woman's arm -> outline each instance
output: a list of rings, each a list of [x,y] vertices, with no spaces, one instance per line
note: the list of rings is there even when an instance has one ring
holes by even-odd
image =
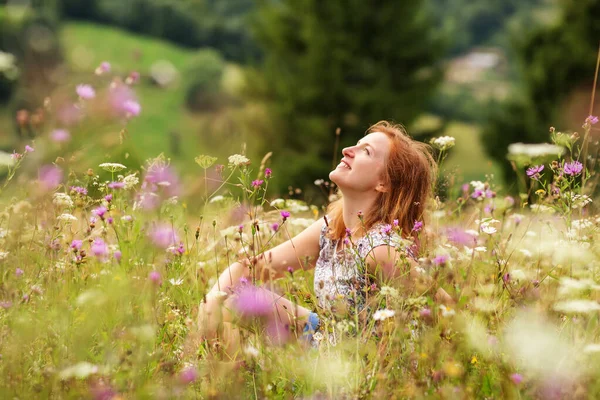
[[[245,259],[234,263],[221,274],[217,282],[212,288],[211,292],[223,291],[227,288],[237,285],[242,277],[249,279],[254,278],[264,281],[275,279],[284,275],[290,266],[294,271],[306,267],[313,268],[319,253],[319,242],[320,232],[324,223],[322,217],[299,234],[293,238],[257,256],[250,259]]]

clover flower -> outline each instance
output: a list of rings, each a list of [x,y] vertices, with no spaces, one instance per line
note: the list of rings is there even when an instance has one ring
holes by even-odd
[[[266,168],[264,174],[265,178],[269,179],[270,177],[271,179],[272,174],[272,170],[270,168]]]

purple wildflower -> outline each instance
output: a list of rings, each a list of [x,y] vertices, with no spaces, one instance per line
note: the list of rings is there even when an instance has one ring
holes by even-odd
[[[475,244],[476,238],[472,235],[460,228],[447,228],[446,235],[449,241],[456,245],[467,246],[471,246]]]
[[[109,211],[108,210],[106,207],[102,206],[99,207],[93,210],[92,211],[93,214],[101,218],[102,219],[104,219],[105,214]]]
[[[179,379],[181,383],[186,384],[190,384],[194,382],[198,379],[198,371],[193,367],[188,367],[184,369],[179,373]]]
[[[438,266],[440,266],[444,265],[448,262],[449,258],[449,256],[445,254],[444,254],[436,256],[433,260],[433,263]]]
[[[98,75],[102,75],[102,74],[110,72],[111,68],[111,64],[110,63],[105,61],[106,62],[103,62],[96,68],[95,73]]]
[[[16,151],[13,151],[12,155],[11,153],[11,159],[16,160],[17,160],[21,159],[23,155],[19,153],[16,153]]]
[[[34,148],[30,147],[32,146],[26,145],[25,148],[25,153],[29,152],[33,152],[35,151]]]
[[[106,186],[111,189],[120,189],[124,188],[125,184],[126,183],[122,182],[114,181],[115,182],[111,182]]]
[[[90,249],[91,249],[92,254],[101,259],[105,258],[108,254],[108,247],[104,241],[100,238],[96,238],[93,242]]]
[[[585,122],[591,125],[598,123],[599,119],[597,116],[594,116],[590,115],[586,118]]]
[[[22,269],[18,268],[16,268],[15,275],[18,277],[22,276],[24,273],[24,271]]]
[[[246,285],[239,291],[235,306],[237,310],[241,315],[246,317],[263,316],[269,315],[272,311],[272,301],[264,291],[252,285]]]
[[[385,224],[381,229],[381,233],[384,235],[390,236],[392,232],[392,225],[389,224]]]
[[[79,122],[83,119],[84,115],[82,110],[73,104],[69,104],[63,106],[58,109],[57,114],[57,119],[62,125],[69,126],[73,125]]]
[[[67,130],[61,129],[55,129],[50,135],[51,140],[58,143],[65,142],[69,140],[70,140],[70,134]]]
[[[539,178],[540,174],[544,169],[544,165],[538,165],[536,166],[535,166],[528,168],[526,172],[527,176],[533,179],[535,179]]]
[[[283,210],[280,213],[281,217],[283,218],[283,222],[285,222],[290,216],[291,215],[289,211]]]
[[[563,169],[564,173],[571,176],[575,176],[579,175],[582,171],[583,170],[583,166],[581,162],[577,161],[572,161],[572,162],[564,164]]]
[[[96,95],[95,91],[92,86],[91,86],[87,84],[81,84],[76,87],[76,91],[78,95],[81,99],[86,100],[93,99]]]
[[[169,247],[174,245],[180,241],[174,229],[170,225],[164,224],[157,224],[150,230],[149,235],[151,240],[154,245],[160,248],[166,249]]]
[[[63,173],[62,169],[53,165],[46,165],[41,167],[38,173],[38,179],[42,185],[46,190],[53,190],[62,182],[63,178]]]
[[[422,308],[419,313],[421,318],[430,318],[432,314],[432,313],[430,308]]]
[[[123,102],[122,108],[128,118],[135,117],[139,115],[141,111],[141,107],[139,103],[137,101],[131,100],[127,100]]]
[[[0,307],[6,309],[10,308],[11,306],[12,308],[12,302],[8,301],[1,301],[0,303]]]
[[[108,217],[107,219],[107,223],[109,224],[113,224],[114,220],[112,217]]]
[[[252,182],[252,186],[255,188],[257,188],[261,186],[264,182],[263,180],[253,180]]]
[[[139,72],[135,71],[132,71],[126,79],[126,83],[130,85],[138,82],[140,78],[140,76]]]
[[[423,222],[421,221],[415,220],[412,230],[412,231],[417,232],[419,232],[423,227]]]
[[[511,278],[510,273],[505,273],[502,278],[503,282],[506,284],[508,284],[510,282]]]
[[[272,174],[272,170],[270,168],[266,168],[264,174],[266,179],[271,178]]]
[[[393,222],[393,224],[392,224],[394,228],[398,228],[399,226],[399,221],[398,219],[394,219]]]
[[[161,283],[161,276],[159,272],[157,271],[151,271],[148,277],[151,282],[157,285],[160,285]]]
[[[277,232],[280,226],[279,223],[273,223],[271,226],[272,231]]]
[[[116,250],[113,255],[117,262],[120,262],[122,257],[122,252],[120,250]]]
[[[506,196],[504,200],[507,207],[512,207],[515,203],[515,199],[511,196]]]
[[[293,269],[291,266],[288,266],[287,269],[288,273],[289,273],[293,275],[294,270]]]
[[[514,373],[510,375],[511,382],[512,381],[515,385],[519,385],[523,381],[523,377],[522,375],[517,373]]]
[[[104,198],[106,201],[110,203],[112,201],[113,197],[113,195],[111,194],[109,194],[104,197]]]
[[[80,240],[74,239],[76,240],[73,240],[70,246],[73,249],[77,250],[81,249],[83,242],[84,241]]]
[[[87,195],[87,193],[88,193],[86,188],[75,186],[71,186],[70,190],[75,192],[78,194],[83,195]]]

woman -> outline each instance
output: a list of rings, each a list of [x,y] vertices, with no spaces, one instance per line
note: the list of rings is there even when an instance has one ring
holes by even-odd
[[[354,146],[344,148],[342,161],[328,176],[339,188],[342,197],[330,205],[326,216],[318,220],[300,234],[251,260],[236,262],[223,272],[201,306],[200,327],[208,338],[223,330],[231,339],[235,333],[234,322],[237,314],[233,310],[243,308],[246,298],[242,299],[239,290],[252,277],[266,281],[276,279],[291,270],[315,268],[314,286],[318,304],[316,312],[306,309],[267,289],[251,287],[253,301],[261,301],[270,307],[277,329],[293,333],[312,332],[320,326],[318,313],[335,312],[340,298],[355,311],[360,313],[365,309],[367,290],[362,290],[374,281],[387,281],[400,275],[399,261],[403,259],[413,277],[416,272],[413,249],[397,245],[401,242],[399,233],[405,238],[412,238],[415,221],[421,220],[432,188],[436,167],[427,145],[411,140],[401,126],[382,121],[370,127],[366,135]],[[441,288],[435,296],[445,301],[452,301]]]

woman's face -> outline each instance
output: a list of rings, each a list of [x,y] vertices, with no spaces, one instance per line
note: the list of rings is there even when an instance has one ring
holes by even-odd
[[[342,190],[350,190],[356,192],[368,192],[380,189],[384,181],[385,164],[390,150],[390,140],[387,135],[381,132],[374,132],[367,135],[358,141],[357,145],[345,148],[342,151],[343,157],[340,163],[329,175],[330,179]]]

